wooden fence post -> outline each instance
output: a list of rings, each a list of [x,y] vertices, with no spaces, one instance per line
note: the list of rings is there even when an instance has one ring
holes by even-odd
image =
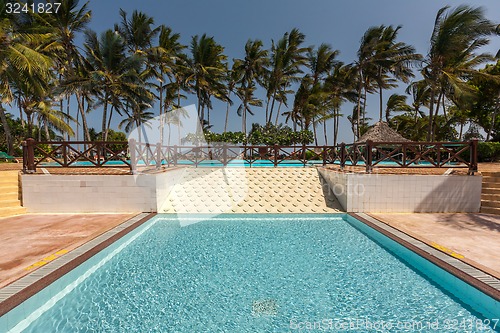
[[[32,173],[36,172],[36,170],[34,160],[34,150],[35,140],[31,138],[26,139],[28,140],[22,142],[23,150],[23,172],[28,173]]]
[[[477,151],[478,143],[478,139],[474,139],[470,141],[470,155],[469,174],[475,175],[473,174],[478,171],[478,149]]]
[[[340,145],[341,152],[340,153],[340,169],[343,170],[344,170],[346,159],[345,148],[345,144],[343,141]]]
[[[274,152],[274,167],[277,167],[278,163],[278,157],[279,149],[277,144],[274,144],[274,148],[273,146]]]

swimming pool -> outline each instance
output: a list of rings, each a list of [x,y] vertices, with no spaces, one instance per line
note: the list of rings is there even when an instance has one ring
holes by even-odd
[[[74,289],[68,288],[61,294],[56,290],[47,293],[55,298],[42,308],[41,315],[32,322],[24,322],[27,332],[316,332],[322,331],[437,332],[491,332],[500,307],[489,307],[488,296],[476,291],[476,302],[486,306],[473,308],[468,304],[471,293],[463,283],[450,275],[445,283],[453,286],[447,291],[426,277],[442,276],[444,271],[432,265],[423,266],[418,256],[407,253],[405,248],[349,216],[327,214],[321,215],[224,215],[194,224],[189,224],[189,218],[179,221],[175,216],[159,215],[138,228],[64,277],[67,282],[72,282]],[[68,283],[62,283],[58,289],[63,290]],[[422,271],[415,270],[412,266],[422,267]],[[25,315],[35,312],[35,307]],[[81,283],[73,283],[79,277]]]

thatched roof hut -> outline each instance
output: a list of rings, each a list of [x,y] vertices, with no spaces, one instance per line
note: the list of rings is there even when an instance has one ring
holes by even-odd
[[[366,141],[370,140],[374,142],[407,142],[412,141],[405,138],[388,126],[387,122],[379,121],[370,129],[355,142],[358,143],[366,143]]]

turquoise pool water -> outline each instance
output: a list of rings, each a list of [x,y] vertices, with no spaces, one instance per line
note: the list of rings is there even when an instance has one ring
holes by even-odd
[[[354,219],[341,215],[227,215],[182,227],[176,217],[159,215],[110,247],[116,254],[112,257],[103,252],[83,265],[95,265],[98,260],[109,260],[56,303],[46,307],[46,311],[26,328],[26,332],[320,332],[492,332],[498,307],[492,309],[473,308],[460,299],[460,280],[450,280],[453,287],[447,291],[427,278],[445,274],[430,264],[425,267],[398,245]],[[477,293],[478,302],[484,303],[485,294]],[[120,242],[131,242],[120,251]],[[414,270],[411,265],[419,265],[423,271]],[[396,257],[393,253],[406,257]]]
[[[303,163],[299,160],[286,160],[279,163],[279,167],[303,167]],[[203,167],[223,167],[224,165],[220,161],[214,160],[206,160],[199,163],[198,166]],[[226,165],[229,167],[250,167],[250,163],[243,160],[232,160]],[[258,160],[252,163],[252,167],[274,167],[274,163],[269,160]],[[109,166],[126,166],[125,162],[119,161],[109,161],[103,164]],[[94,164],[88,161],[79,161],[72,164],[72,165],[77,166],[94,166]],[[49,167],[60,166],[60,164],[53,162],[44,162],[39,164],[39,167]],[[188,166],[195,164],[193,162],[186,160],[180,160],[176,162],[179,165],[184,165]],[[308,161],[305,165],[322,165],[322,161]],[[140,167],[145,165],[144,161],[139,161],[138,164]],[[162,165],[166,165],[166,161],[162,161]],[[153,161],[151,165],[156,165]]]

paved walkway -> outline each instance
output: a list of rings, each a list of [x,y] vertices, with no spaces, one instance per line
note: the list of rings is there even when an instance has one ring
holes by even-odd
[[[378,214],[369,214],[369,215],[438,249],[462,260],[500,279],[500,216],[485,214]]]
[[[62,214],[54,215],[28,214],[28,215],[0,218],[0,288],[18,279],[60,256],[74,249],[134,216],[136,214]]]

